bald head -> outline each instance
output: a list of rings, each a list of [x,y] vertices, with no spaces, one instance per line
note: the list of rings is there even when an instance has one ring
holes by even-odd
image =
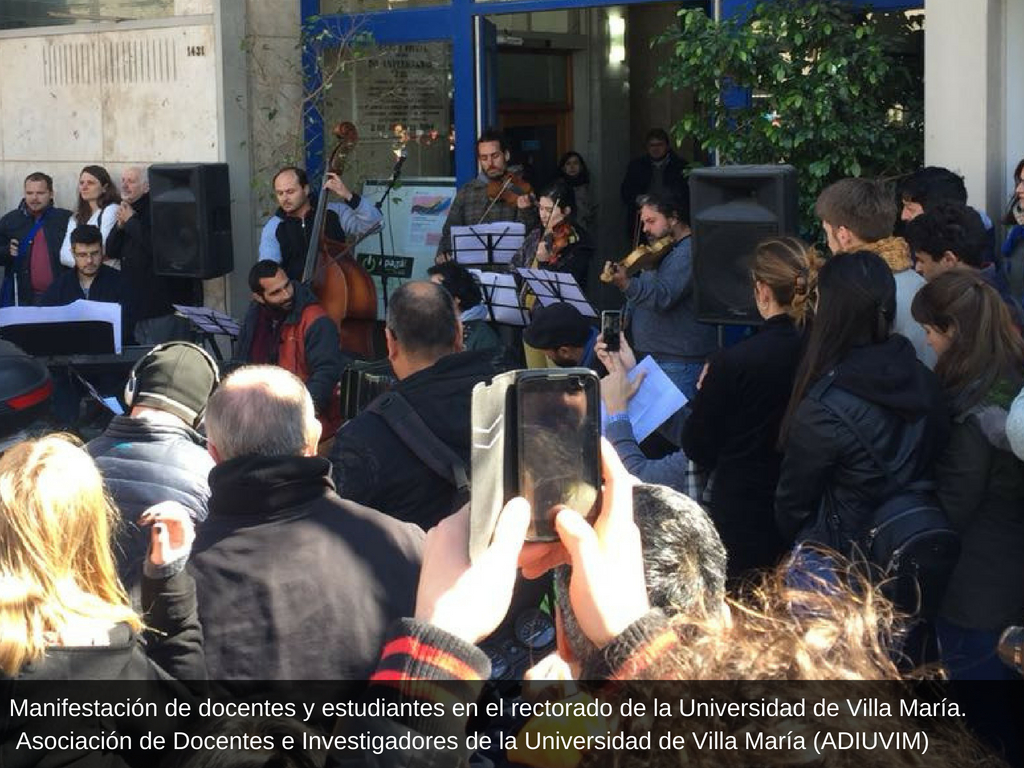
[[[139,166],[131,166],[124,169],[121,176],[121,187],[122,199],[132,204],[149,191],[148,172],[147,168]]]
[[[276,456],[315,456],[321,428],[316,418],[312,400],[303,382],[291,372],[276,366],[245,366],[231,373],[210,398],[205,415],[211,454],[218,463],[244,455]]]
[[[429,281],[411,281],[400,286],[392,295],[389,302],[386,325],[390,355],[394,367],[396,354],[422,365],[431,365],[439,359],[462,349],[461,326],[452,296],[441,286]],[[399,361],[399,367],[395,367],[395,372],[400,378],[404,378]]]

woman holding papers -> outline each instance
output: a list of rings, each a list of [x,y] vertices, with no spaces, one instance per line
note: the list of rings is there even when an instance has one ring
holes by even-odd
[[[815,252],[797,238],[785,237],[762,241],[755,251],[752,274],[757,307],[765,322],[755,335],[713,356],[704,370],[696,397],[691,402],[679,441],[682,451],[656,461],[634,456],[632,462],[623,458],[628,468],[646,482],[662,482],[692,494],[697,490],[695,466],[712,473],[707,496],[709,508],[729,555],[729,575],[734,579],[756,568],[770,567],[786,549],[776,529],[773,512],[774,498],[781,460],[777,446],[780,426],[791,394],[794,377],[803,347],[804,329],[811,314],[816,287],[817,259]],[[624,374],[632,360],[612,355],[599,346],[599,354],[616,368],[601,385],[607,414],[625,410],[625,402],[638,385],[629,383]],[[613,428],[618,435],[624,427],[609,424],[608,435],[621,455],[628,446],[613,437]]]

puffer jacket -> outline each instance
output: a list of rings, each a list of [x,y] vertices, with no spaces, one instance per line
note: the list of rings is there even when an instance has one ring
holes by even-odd
[[[141,513],[151,505],[170,500],[179,502],[187,508],[196,524],[206,520],[210,492],[207,477],[214,464],[201,435],[183,422],[178,425],[138,417],[116,416],[102,434],[87,444],[86,449],[95,461],[103,477],[106,489],[118,507],[122,520],[115,542],[115,552],[120,577],[132,596],[137,597],[150,535],[135,524]]]
[[[819,397],[807,395],[798,406],[789,425],[775,501],[776,523],[785,542],[808,541],[832,545],[847,551],[862,533],[871,515],[897,487],[920,480],[931,479],[934,464],[949,439],[949,420],[939,381],[916,357],[912,344],[902,335],[893,335],[884,343],[854,348],[835,369],[827,374],[831,384]],[[895,483],[876,462],[842,417],[853,423],[882,459],[895,469]]]

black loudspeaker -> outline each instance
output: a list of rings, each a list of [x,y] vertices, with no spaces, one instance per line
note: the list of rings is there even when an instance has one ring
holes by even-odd
[[[204,279],[216,278],[233,271],[233,258],[228,167],[225,163],[196,163],[192,164],[166,164],[152,165],[149,170],[154,270],[157,275]]]
[[[695,169],[690,176],[692,241],[696,305],[699,321],[718,324],[759,324],[762,320],[756,308],[751,277],[752,258],[756,244],[766,237],[795,234],[797,226],[797,190],[795,169],[788,165],[749,165]]]

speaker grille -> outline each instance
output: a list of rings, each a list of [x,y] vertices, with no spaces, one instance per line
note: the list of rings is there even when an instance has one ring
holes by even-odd
[[[755,303],[751,276],[752,258],[757,244],[765,238],[795,233],[797,204],[795,170],[790,166],[727,166],[695,170],[691,177],[691,217],[693,237],[695,295],[698,319],[706,323],[754,325],[762,322]]]
[[[209,279],[230,273],[233,268],[233,257],[227,165],[219,164],[171,164],[150,166],[150,190],[152,205],[152,224],[154,271],[163,276]]]

